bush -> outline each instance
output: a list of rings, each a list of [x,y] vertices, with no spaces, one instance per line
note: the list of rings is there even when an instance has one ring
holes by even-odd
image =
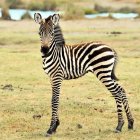
[[[38,1],[40,0],[36,1],[38,0],[34,1],[36,0],[32,1],[29,2],[29,3],[25,1],[21,0],[4,0],[6,1],[6,5],[10,8],[12,9],[23,8],[33,10],[55,10],[57,6],[57,2],[56,1],[58,0],[44,0]]]
[[[108,13],[112,12],[121,13],[136,13],[136,9],[135,9],[128,7],[123,7],[119,9],[115,10],[113,8],[109,7],[103,7],[98,4],[95,4],[94,9],[96,11],[100,13]]]
[[[55,10],[57,6],[57,5],[56,1],[49,0],[46,0],[42,1],[36,1],[29,3],[29,5],[27,7],[28,9],[33,10]]]
[[[121,8],[115,12],[126,13],[135,13],[136,11],[136,10],[128,7],[125,7]]]
[[[11,18],[9,14],[9,9],[5,6],[3,6],[2,11],[2,19],[6,20],[10,20]]]
[[[71,4],[67,4],[63,17],[65,20],[74,19],[79,19],[84,18],[84,10],[81,9],[76,7],[74,4],[70,3]]]
[[[112,15],[110,12],[108,18],[111,19],[117,20],[112,16]]]
[[[23,15],[22,15],[21,19],[32,19],[32,18],[29,13],[28,11]]]
[[[111,7],[103,7],[97,4],[94,5],[94,10],[100,13],[105,13],[112,12],[113,11]]]
[[[135,18],[140,18],[140,7],[139,7],[135,9],[136,11],[137,14],[138,12],[138,16]]]
[[[138,7],[135,9],[136,13],[138,13],[140,16],[140,7]]]
[[[33,2],[29,3],[29,5],[27,7],[28,9],[33,10],[44,10],[45,9],[43,3],[38,1],[37,2]]]
[[[22,8],[26,8],[23,6],[23,2],[20,0],[6,0],[6,4],[7,4],[9,8],[13,9]]]
[[[84,14],[93,14],[98,12],[93,9],[87,8],[85,9],[84,10]]]
[[[43,4],[44,4],[45,8],[45,10],[56,10],[57,6],[57,2],[54,0],[45,0]]]

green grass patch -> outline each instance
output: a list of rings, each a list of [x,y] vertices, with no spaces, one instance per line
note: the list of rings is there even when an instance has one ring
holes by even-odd
[[[70,44],[92,41],[101,41],[109,45],[117,51],[119,58],[119,60],[116,71],[116,76],[120,79],[119,83],[124,87],[127,92],[130,106],[135,119],[134,131],[127,131],[127,120],[125,123],[122,133],[118,134],[113,133],[114,128],[116,127],[117,121],[116,107],[114,99],[104,86],[103,86],[93,74],[89,73],[85,76],[76,80],[64,81],[61,89],[59,115],[61,123],[56,134],[48,139],[53,140],[74,140],[78,139],[99,140],[139,140],[140,136],[140,111],[139,107],[140,103],[140,76],[139,72],[140,68],[140,53],[139,40],[140,36],[139,32],[140,28],[139,20],[115,20],[107,19],[103,20],[76,20],[60,21],[66,42]],[[26,140],[45,140],[44,135],[50,124],[51,112],[51,86],[49,78],[44,72],[42,68],[42,62],[41,58],[39,37],[37,33],[39,27],[35,22],[26,20],[24,21],[15,22],[5,21],[1,21],[0,28],[0,65],[1,63],[0,72],[0,109],[0,138],[3,140],[13,140],[17,139]],[[39,119],[34,118],[35,115],[42,115]]]

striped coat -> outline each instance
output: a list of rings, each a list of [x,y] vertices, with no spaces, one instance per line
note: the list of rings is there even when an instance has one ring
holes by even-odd
[[[111,93],[115,99],[117,107],[118,119],[118,123],[115,132],[120,132],[124,123],[122,112],[122,105],[123,105],[127,116],[128,122],[128,128],[133,129],[134,120],[131,113],[126,95],[125,91],[116,81],[117,79],[115,75],[115,68],[117,60],[117,55],[115,51],[105,44],[92,42],[75,45],[66,45],[61,29],[59,25],[59,15],[55,14],[52,16],[50,16],[44,20],[38,12],[34,16],[35,21],[40,24],[39,33],[41,40],[41,48],[43,63],[43,68],[45,73],[49,75],[51,79],[52,89],[52,116],[51,123],[46,135],[49,136],[55,132],[60,122],[59,121],[58,113],[59,99],[60,90],[61,84],[63,80],[68,80],[78,78],[84,75],[88,72],[95,74],[98,79],[102,82]]]
[[[70,79],[74,79],[80,77],[84,75],[88,72],[92,72],[100,79],[102,79],[102,76],[109,74],[109,78],[111,74],[111,76],[113,79],[117,79],[116,78],[114,74],[113,68],[116,62],[116,54],[114,50],[110,49],[107,45],[99,43],[91,42],[90,43],[86,43],[77,45],[64,45],[62,48],[61,46],[57,52],[56,50],[56,54],[55,56],[61,56],[58,58],[54,58],[54,56],[55,55],[48,51],[48,57],[44,57],[43,60],[43,68],[48,75],[52,77],[58,72],[58,69],[62,74],[63,79],[69,80]],[[46,49],[42,47],[42,50],[41,50],[44,55],[46,55]],[[51,64],[51,68],[50,66]]]

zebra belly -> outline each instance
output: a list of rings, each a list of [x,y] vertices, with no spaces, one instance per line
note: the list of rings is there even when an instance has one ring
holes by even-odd
[[[87,73],[83,73],[80,75],[64,75],[64,78],[65,80],[76,79],[85,75]]]
[[[75,65],[70,67],[68,67],[67,65],[64,67],[62,67],[62,71],[64,76],[64,79],[68,80],[73,79],[75,79],[85,75],[88,71],[83,70],[79,69],[80,68]]]

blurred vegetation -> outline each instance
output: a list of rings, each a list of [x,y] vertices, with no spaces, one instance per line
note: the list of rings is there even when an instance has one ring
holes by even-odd
[[[30,2],[28,6],[27,5],[27,9],[34,10],[56,10],[57,6],[57,2],[56,1],[48,0],[45,0],[41,1],[36,1]]]
[[[28,4],[27,9],[34,10],[45,10],[45,5],[41,2],[37,1],[39,2],[33,2],[29,3],[29,6]]]
[[[119,9],[115,12],[126,13],[135,13],[137,11],[135,9],[127,7],[124,7]]]
[[[23,8],[33,10],[56,10],[57,6],[57,4],[56,0],[49,0],[35,1],[29,1],[31,2],[20,0],[5,0],[5,3],[4,4],[8,6],[8,7],[12,9],[16,9]]]
[[[84,10],[84,14],[93,14],[98,12],[94,9],[89,8],[85,8]]]
[[[109,13],[113,12],[118,13],[140,13],[140,8],[136,8],[126,7],[118,8],[117,10],[112,8],[113,7],[105,7],[98,4],[95,4],[94,8],[94,12],[95,11],[98,13]]]
[[[140,18],[140,8],[139,6],[136,10],[136,11],[139,15],[135,18]]]
[[[32,18],[29,13],[28,11],[23,15],[22,15],[21,19],[32,19]]]
[[[140,16],[140,5],[139,7],[134,10],[139,14],[139,18]]]
[[[9,13],[8,9],[9,11],[8,7],[4,6],[2,10],[2,17],[1,18],[5,20],[10,20],[11,18],[9,14]]]
[[[5,6],[6,4],[9,8],[10,9],[16,9],[21,8],[25,8],[25,7],[24,3],[20,0],[5,0]]]
[[[29,10],[63,10],[67,9],[64,7],[67,5],[69,5],[70,8],[72,3],[73,5],[74,3],[76,9],[82,9],[86,14],[90,14],[98,12],[98,13],[109,12],[113,12],[115,11],[112,7],[108,6],[103,6],[100,4],[93,2],[95,1],[87,0],[88,1],[82,0],[73,0],[69,1],[65,0],[33,0],[3,0],[3,2],[4,3],[0,2],[0,7],[2,4],[6,5],[7,7],[12,9],[25,8]],[[115,12],[122,12],[126,13],[131,12],[135,12],[137,11],[133,8],[127,7],[121,7]],[[136,4],[138,5],[139,1],[138,0]]]
[[[45,10],[62,11],[66,14],[62,17],[67,20],[70,19],[80,19],[84,17],[84,14],[104,13],[110,13],[114,12],[125,13],[139,13],[140,15],[140,9],[137,5],[138,8],[128,7],[121,7],[117,9],[117,10],[110,6],[103,6],[99,3],[95,3],[94,1],[90,0],[84,1],[86,0],[73,0],[69,1],[65,0],[29,0],[3,0],[3,5],[5,6],[2,6],[2,2],[0,1],[1,8],[4,9],[3,14],[4,18],[2,19],[9,19],[8,8],[14,9],[21,9],[21,8],[29,10],[40,10],[47,11]],[[24,15],[23,15],[22,19],[29,18],[30,18],[29,14],[27,13]],[[5,8],[6,6],[7,8]]]
[[[66,20],[75,19],[79,19],[84,18],[84,13],[83,9],[77,8],[77,6],[73,5],[75,4],[70,3],[66,5],[65,10],[65,15],[64,13],[63,18]]]
[[[113,11],[114,10],[110,7],[104,7],[98,4],[95,4],[94,9],[96,11],[99,13],[105,13]]]

